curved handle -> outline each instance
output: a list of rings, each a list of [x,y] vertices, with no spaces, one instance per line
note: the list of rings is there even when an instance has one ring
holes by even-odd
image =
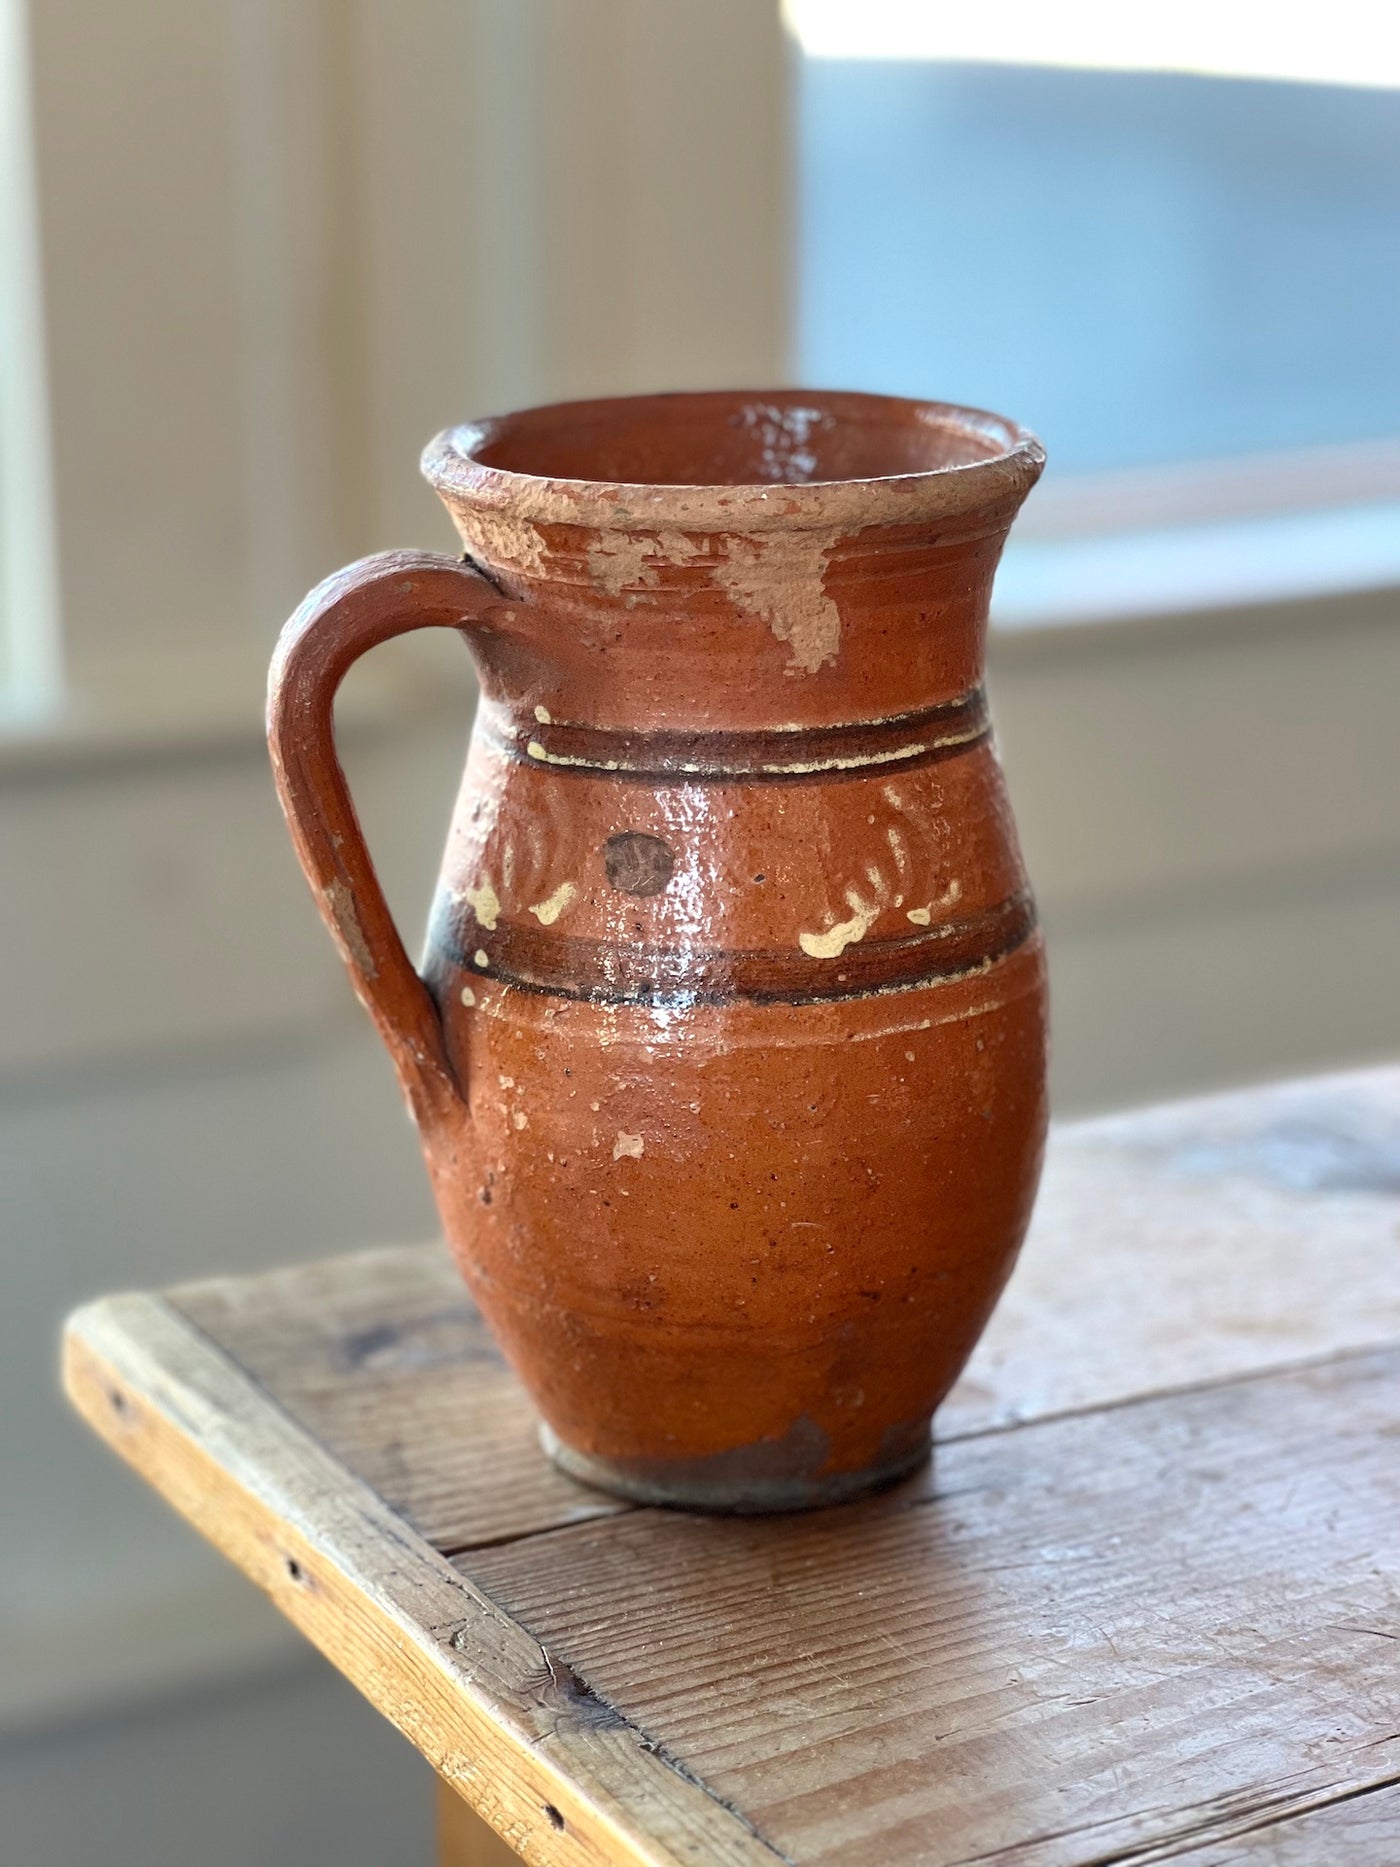
[[[436,554],[395,550],[366,558],[330,576],[306,598],[282,631],[270,667],[267,730],[277,790],[303,870],[356,989],[388,1049],[415,1119],[430,1121],[466,1103],[446,1052],[438,1009],[405,952],[379,883],[335,748],[332,710],[337,689],[353,662],[372,647],[423,626],[459,628],[502,598],[489,582],[467,564]]]

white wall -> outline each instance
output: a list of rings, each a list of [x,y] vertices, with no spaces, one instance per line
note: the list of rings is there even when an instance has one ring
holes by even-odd
[[[994,711],[1027,856],[1050,939],[1056,1107],[1068,1114],[1400,1052],[1400,739],[1392,719],[1400,684],[1400,593],[1379,592],[1295,605],[1002,634],[991,650]]]

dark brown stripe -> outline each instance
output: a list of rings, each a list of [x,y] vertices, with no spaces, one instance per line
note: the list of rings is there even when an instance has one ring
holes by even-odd
[[[639,944],[613,944],[517,925],[500,924],[492,934],[480,936],[491,963],[477,969],[438,912],[429,936],[429,952],[472,975],[555,996],[601,1003],[675,1006],[743,1000],[756,1003],[809,1004],[911,988],[962,974],[1007,956],[1027,939],[1037,925],[1033,901],[1022,891],[994,907],[962,919],[890,939],[855,943],[833,960],[813,960],[800,950],[670,951]]]
[[[981,741],[990,731],[985,696],[980,687],[954,701],[890,719],[799,730],[697,733],[653,732],[635,734],[560,722],[513,728],[499,708],[483,708],[476,730],[503,756],[560,773],[638,781],[688,781],[805,782],[877,775],[936,761]]]

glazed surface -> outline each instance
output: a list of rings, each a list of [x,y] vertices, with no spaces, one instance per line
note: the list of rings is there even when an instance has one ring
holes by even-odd
[[[965,1362],[1013,1265],[1034,1197],[1046,1124],[1044,955],[981,687],[990,584],[1008,526],[1041,465],[1037,444],[998,418],[886,397],[675,396],[536,411],[440,436],[424,461],[467,546],[462,568],[440,560],[404,578],[363,566],[353,602],[454,612],[477,665],[483,693],[430,924],[422,989],[379,952],[377,888],[363,938],[362,885],[335,870],[343,834],[304,859],[367,1003],[396,1047],[386,975],[417,1035],[397,1052],[449,1239],[469,1285],[536,1401],[565,1468],[631,1495],[724,1508],[784,1508],[839,1498],[899,1475],[926,1450],[929,1417]],[[361,644],[411,625],[360,619]]]
[[[979,694],[928,722],[891,733],[903,755],[838,771],[664,775],[641,737],[628,772],[529,757],[489,709],[474,739],[432,928],[426,969],[472,1110],[437,1181],[467,1279],[560,1439],[578,1452],[663,1481],[669,1464],[720,1485],[767,1473],[805,1482],[905,1461],[980,1333],[1026,1226],[1045,1122],[1043,968],[1040,941]]]

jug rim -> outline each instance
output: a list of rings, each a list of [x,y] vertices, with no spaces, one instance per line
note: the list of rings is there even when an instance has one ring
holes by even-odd
[[[1008,521],[1044,469],[1045,449],[1032,432],[993,412],[953,403],[856,391],[786,389],[685,391],[558,402],[459,424],[440,432],[423,452],[422,471],[449,506],[607,531],[657,530],[728,532],[833,529],[946,520],[981,513]],[[705,458],[739,469],[754,463],[761,472],[691,478],[675,470]],[[664,471],[646,479],[626,472],[647,450]],[[827,474],[822,468],[844,460],[864,470]],[[591,454],[601,471],[582,474]],[[895,471],[870,471],[886,461]]]

